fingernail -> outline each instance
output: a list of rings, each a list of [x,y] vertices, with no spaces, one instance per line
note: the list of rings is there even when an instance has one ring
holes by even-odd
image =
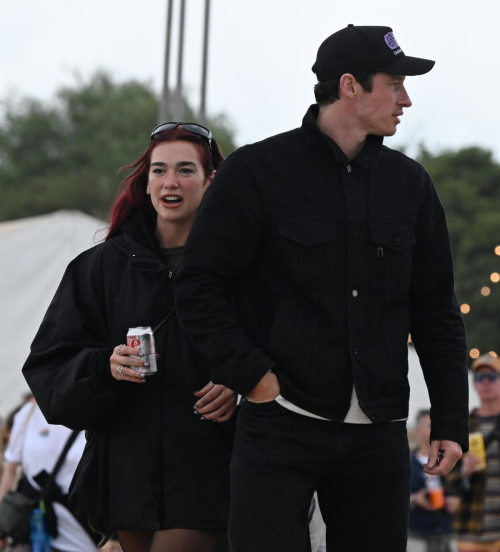
[[[149,367],[150,365],[148,362],[144,362],[143,364],[145,367]]]
[[[139,352],[138,355],[140,357],[144,357],[145,356],[143,352]]]
[[[145,377],[145,374],[140,374],[140,377],[143,378]]]
[[[198,409],[198,406],[196,405],[195,404],[193,408],[194,410]]]
[[[201,415],[200,420],[206,420],[206,419],[203,415],[202,417]]]
[[[193,394],[195,397],[198,392],[199,391],[197,391],[193,393]]]
[[[215,419],[214,419],[211,421],[215,423],[218,421]]]
[[[194,410],[194,414],[199,415],[199,412],[196,410]]]

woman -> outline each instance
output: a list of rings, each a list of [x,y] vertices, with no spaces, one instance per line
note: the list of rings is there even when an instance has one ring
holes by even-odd
[[[72,260],[40,328],[23,372],[49,422],[90,430],[88,442],[73,481],[70,502],[88,515],[92,527],[107,536],[116,530],[124,552],[169,551],[211,552],[224,537],[229,507],[229,465],[234,425],[229,421],[236,409],[234,392],[210,382],[211,368],[189,343],[175,316],[171,279],[200,203],[223,158],[209,130],[195,123],[165,123],[153,131],[149,148],[131,167],[134,171],[122,182],[123,189],[111,210],[111,224],[106,241]],[[163,321],[155,333],[158,373],[147,377],[140,371],[149,368],[145,360],[131,357],[135,350],[123,344],[129,327],[158,326]]]

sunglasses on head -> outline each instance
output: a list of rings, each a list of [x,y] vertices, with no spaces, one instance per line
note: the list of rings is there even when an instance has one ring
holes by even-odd
[[[188,131],[198,135],[204,138],[208,141],[209,146],[211,146],[212,139],[212,135],[211,131],[207,128],[201,125],[196,123],[182,122],[168,122],[159,125],[152,130],[151,137],[151,141],[160,133],[178,128],[179,126],[183,128]]]
[[[481,383],[486,379],[490,381],[491,383],[496,382],[499,378],[499,374],[495,372],[489,372],[487,373],[478,373],[474,375],[474,382],[477,383]]]

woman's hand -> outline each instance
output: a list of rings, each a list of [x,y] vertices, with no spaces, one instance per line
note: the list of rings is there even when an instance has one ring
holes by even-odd
[[[118,345],[114,350],[112,355],[110,358],[110,368],[112,376],[119,381],[127,381],[137,383],[141,383],[145,382],[145,374],[140,371],[129,368],[132,366],[139,367],[143,369],[149,368],[149,363],[141,359],[131,358],[129,355],[144,357],[143,353],[125,345]]]
[[[221,385],[216,385],[210,382],[202,389],[194,394],[200,399],[194,405],[195,413],[201,415],[201,419],[206,419],[220,422],[224,422],[230,419],[233,415],[236,409],[236,404],[237,396],[235,392]]]

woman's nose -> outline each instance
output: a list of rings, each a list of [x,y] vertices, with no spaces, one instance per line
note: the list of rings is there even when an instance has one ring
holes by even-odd
[[[170,188],[174,188],[178,187],[178,184],[177,179],[175,173],[170,172],[165,175],[164,183],[164,187]]]

